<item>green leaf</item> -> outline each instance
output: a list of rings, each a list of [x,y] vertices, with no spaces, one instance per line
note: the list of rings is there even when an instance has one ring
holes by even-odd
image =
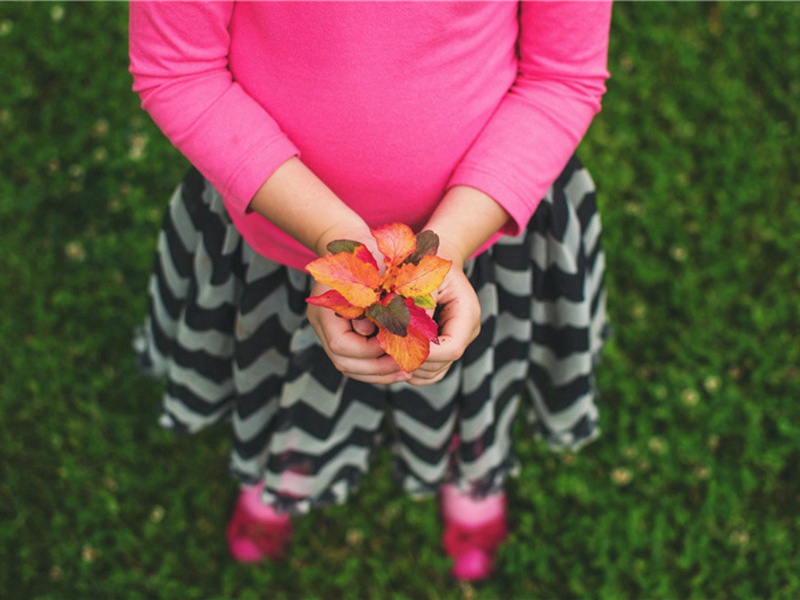
[[[404,263],[410,263],[417,265],[424,256],[431,255],[435,255],[438,250],[439,242],[439,238],[437,234],[430,230],[426,230],[417,234],[416,239],[417,247],[415,251],[405,259]]]
[[[425,309],[436,309],[436,303],[431,294],[426,294],[420,296],[414,297],[413,300],[415,305]]]
[[[335,240],[330,242],[327,246],[327,250],[333,254],[337,254],[343,252],[354,254],[362,244],[359,242],[351,240],[343,240]]]
[[[401,296],[392,296],[390,301],[385,304],[379,303],[375,303],[368,307],[366,311],[367,316],[377,324],[395,335],[402,337],[406,337],[411,316],[409,310]]]

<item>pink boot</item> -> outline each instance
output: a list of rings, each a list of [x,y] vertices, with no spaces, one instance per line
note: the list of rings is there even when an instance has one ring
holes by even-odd
[[[473,500],[459,492],[453,485],[443,487],[440,500],[444,525],[443,544],[446,552],[453,560],[452,575],[460,581],[476,581],[488,577],[491,573],[496,552],[508,535],[506,512],[506,497],[503,493],[480,500]]]
[[[226,535],[230,554],[236,561],[246,563],[255,563],[267,560],[278,560],[282,558],[292,536],[293,529],[289,515],[278,514],[270,507],[258,503],[259,486],[251,488],[244,488],[237,499],[232,516],[228,525]]]

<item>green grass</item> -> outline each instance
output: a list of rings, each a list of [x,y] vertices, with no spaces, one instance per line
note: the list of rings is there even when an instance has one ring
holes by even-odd
[[[225,431],[177,440],[155,426],[160,388],[138,377],[129,353],[129,332],[145,311],[145,287],[161,211],[186,165],[138,108],[126,69],[126,12],[123,3],[10,4],[0,5],[0,428],[0,596],[7,598],[748,598],[800,597],[800,263],[800,123],[800,3],[619,4],[615,10],[610,67],[613,75],[602,111],[580,150],[598,185],[604,216],[613,337],[600,373],[603,438],[578,455],[555,455],[520,434],[521,476],[511,487],[514,533],[501,555],[495,579],[474,589],[450,582],[439,549],[439,531],[433,503],[407,501],[390,482],[385,454],[349,506],[326,509],[300,521],[292,556],[283,567],[243,568],[228,561],[222,533],[236,487],[227,476]]]

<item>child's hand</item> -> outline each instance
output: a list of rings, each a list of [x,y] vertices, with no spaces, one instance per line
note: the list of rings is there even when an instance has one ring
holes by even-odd
[[[424,227],[437,233],[440,241],[438,255],[454,262],[435,298],[441,309],[439,317],[439,345],[432,345],[428,358],[408,382],[417,385],[428,385],[440,380],[446,374],[453,362],[461,358],[467,347],[479,334],[481,323],[480,305],[476,293],[463,271],[463,265],[478,249],[507,223],[511,217],[501,205],[483,191],[464,185],[455,185],[449,189]]]
[[[410,376],[402,371],[391,357],[384,352],[375,337],[366,337],[374,326],[367,321],[350,321],[340,317],[329,309],[309,304],[307,311],[307,317],[318,336],[324,349],[336,368],[349,378],[372,384],[389,384],[408,380]],[[310,295],[322,294],[331,288],[315,282]]]
[[[436,300],[441,309],[439,316],[439,345],[431,344],[429,357],[418,370],[413,373],[409,383],[416,385],[429,385],[442,379],[453,363],[461,358],[467,347],[479,334],[481,323],[481,311],[477,295],[463,270],[462,261],[454,261],[453,265],[437,293]]]

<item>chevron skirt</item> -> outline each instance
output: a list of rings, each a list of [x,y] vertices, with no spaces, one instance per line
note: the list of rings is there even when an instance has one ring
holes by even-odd
[[[599,435],[594,370],[606,333],[603,279],[604,264],[593,184],[588,174],[574,158],[547,194],[522,236],[506,238],[468,264],[468,273],[482,303],[482,332],[442,381],[428,387],[367,385],[341,376],[328,359],[304,315],[311,277],[257,255],[232,225],[219,194],[193,169],[174,194],[162,228],[150,288],[149,315],[134,337],[136,356],[145,371],[166,381],[161,424],[176,432],[194,433],[223,420],[232,426],[231,472],[243,483],[264,482],[263,500],[281,510],[302,514],[319,505],[343,502],[367,471],[375,445],[388,442],[392,446],[394,471],[405,491],[418,497],[432,493],[447,481],[478,497],[497,490],[517,466],[511,447],[512,422],[523,411],[534,429],[553,449],[576,449]]]

